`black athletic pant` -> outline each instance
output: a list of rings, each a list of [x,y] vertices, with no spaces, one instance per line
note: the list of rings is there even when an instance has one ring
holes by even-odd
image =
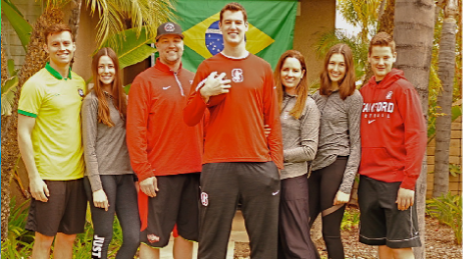
[[[343,217],[346,204],[334,211],[330,212],[333,206],[333,201],[342,181],[347,161],[347,157],[343,157],[339,156],[334,163],[322,169],[312,172],[308,181],[309,195],[310,227],[312,226],[318,215],[322,212],[323,237],[325,242],[328,253],[328,258],[335,259],[344,259],[344,251],[341,239],[341,235],[340,228]],[[330,213],[324,213],[327,209]]]
[[[112,239],[113,233],[113,226],[114,216],[116,212],[122,229],[123,237],[123,242],[116,256],[119,259],[129,259],[133,258],[140,243],[140,220],[138,210],[137,194],[134,182],[134,176],[131,174],[123,175],[102,175],[100,176],[103,189],[108,199],[109,205],[108,212],[103,208],[95,208],[93,201],[93,193],[91,189],[90,183],[87,177],[85,178],[84,185],[91,209],[92,219],[94,230],[94,235],[92,245],[92,258],[106,259],[107,255],[108,247]]]
[[[198,258],[208,258],[221,259],[226,258],[227,246],[231,230],[232,221],[236,211],[237,204],[241,202],[246,229],[250,238],[251,258],[260,258],[275,259],[277,255],[278,217],[280,193],[280,179],[277,167],[273,162],[234,162],[232,163],[212,163],[204,165],[200,179],[201,188],[200,227]]]
[[[314,259],[319,258],[315,247],[310,237],[309,218],[308,191],[307,174],[301,176],[292,178],[285,179],[281,181],[281,196],[279,218],[279,244],[278,257],[281,259]]]

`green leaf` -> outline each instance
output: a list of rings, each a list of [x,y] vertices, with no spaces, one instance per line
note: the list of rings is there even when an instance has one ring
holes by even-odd
[[[32,32],[32,27],[24,18],[21,13],[19,13],[14,5],[8,1],[2,0],[1,3],[2,8],[2,12],[7,18],[19,37],[23,47],[26,52],[27,50],[27,46],[30,40],[30,36]]]
[[[3,85],[2,84],[1,91],[2,97],[10,91],[19,84],[19,80],[17,76],[15,76],[7,79]]]
[[[3,0],[8,4],[19,14],[23,17],[23,16],[22,14],[16,6],[12,4],[10,0]]]
[[[131,84],[129,84],[123,87],[123,88],[126,94],[129,94],[129,89],[130,91]]]
[[[143,27],[141,33],[137,38],[137,30],[133,28],[125,30],[110,37],[104,44],[105,47],[110,47],[114,49],[118,56],[120,64],[121,69],[138,63],[144,60],[157,50],[147,45],[153,43],[153,39],[147,37],[146,28],[147,27]],[[115,38],[123,41],[119,48],[111,44]]]
[[[457,105],[452,107],[451,112],[452,122],[462,115],[462,107],[459,105]]]
[[[156,49],[148,46],[147,45],[143,45],[135,49],[129,53],[120,57],[119,61],[120,61],[121,68],[127,67],[138,63],[141,62],[147,58],[151,55],[156,52]]]
[[[2,93],[1,98],[1,114],[4,115],[9,115],[11,114],[14,101],[15,94],[19,81],[18,77],[14,77],[10,78],[2,85],[1,89]]]
[[[13,59],[9,59],[7,62],[7,67],[9,76],[15,76],[16,74],[15,66],[14,61]]]

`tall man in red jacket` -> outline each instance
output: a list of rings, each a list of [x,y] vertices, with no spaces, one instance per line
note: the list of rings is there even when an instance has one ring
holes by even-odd
[[[361,122],[361,134],[362,156],[359,170],[361,177],[358,191],[361,214],[360,235],[360,242],[371,245],[379,246],[379,258],[414,258],[412,247],[417,247],[421,245],[417,224],[416,209],[414,205],[415,195],[415,185],[420,173],[422,160],[426,149],[426,128],[418,94],[411,83],[406,80],[402,71],[391,68],[396,60],[395,43],[389,34],[383,32],[374,36],[370,44],[368,59],[374,75],[361,90],[364,101]]]
[[[155,66],[144,71],[136,77],[131,87],[129,94],[127,125],[127,141],[132,167],[140,180],[139,209],[141,220],[141,241],[140,258],[150,259],[159,257],[159,248],[168,245],[171,231],[176,223],[180,238],[176,238],[176,244],[180,243],[184,244],[182,252],[174,252],[174,258],[192,258],[192,241],[198,241],[199,173],[201,169],[201,158],[203,138],[203,124],[199,124],[193,127],[187,126],[183,119],[183,109],[186,104],[194,74],[182,67],[181,59],[184,49],[182,32],[180,26],[171,22],[159,26],[157,31],[156,44],[159,54]]]
[[[270,65],[260,58],[248,52],[245,47],[245,33],[248,29],[247,15],[245,10],[239,3],[229,3],[221,10],[219,27],[222,33],[224,42],[224,51],[202,62],[197,70],[190,94],[188,104],[184,111],[184,118],[189,125],[196,125],[206,111],[210,110],[210,116],[206,131],[201,184],[201,191],[199,258],[225,258],[232,222],[238,203],[242,203],[242,210],[250,239],[251,258],[277,258],[277,235],[280,180],[278,168],[283,169],[283,153],[282,138],[276,94],[274,88],[273,75]],[[269,125],[271,131],[266,139],[264,125]]]

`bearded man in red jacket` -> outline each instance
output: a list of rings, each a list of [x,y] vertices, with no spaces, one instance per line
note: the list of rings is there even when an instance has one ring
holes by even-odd
[[[361,90],[364,101],[361,122],[361,135],[362,157],[359,170],[361,176],[358,194],[361,213],[360,236],[360,242],[370,245],[379,246],[379,258],[414,258],[412,247],[421,246],[417,223],[416,209],[414,205],[415,197],[415,185],[420,173],[422,161],[426,147],[426,127],[418,95],[412,84],[404,77],[404,73],[400,70],[391,68],[396,60],[395,43],[389,34],[383,32],[374,36],[370,43],[368,60],[371,65],[374,75]]]
[[[198,241],[198,220],[199,184],[201,168],[201,156],[203,149],[203,123],[190,127],[183,122],[183,108],[187,102],[188,95],[194,74],[182,67],[182,56],[184,48],[182,29],[177,23],[167,22],[158,27],[156,39],[156,45],[159,55],[154,66],[147,69],[137,76],[131,86],[127,111],[127,143],[132,167],[140,182],[140,190],[138,196],[138,203],[141,222],[141,235],[140,258],[147,259],[153,259],[160,258],[159,248],[163,248],[168,244],[171,232],[176,224],[178,236],[175,240],[174,257],[182,259],[192,258],[193,246],[192,241]]]

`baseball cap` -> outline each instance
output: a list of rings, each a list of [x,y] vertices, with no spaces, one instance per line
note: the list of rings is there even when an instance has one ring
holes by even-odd
[[[167,22],[162,24],[157,28],[157,35],[155,39],[157,40],[162,36],[171,34],[178,35],[183,39],[184,37],[182,33],[182,28],[178,24],[171,22]]]

